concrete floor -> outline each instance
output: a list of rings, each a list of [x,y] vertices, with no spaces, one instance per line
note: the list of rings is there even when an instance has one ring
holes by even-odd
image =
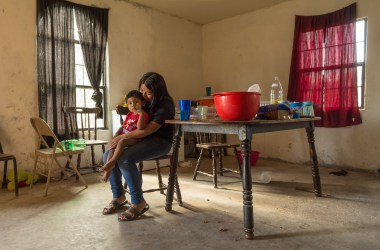
[[[84,189],[78,181],[72,180],[51,183],[48,197],[43,197],[44,184],[36,184],[33,189],[21,188],[19,197],[15,198],[13,193],[5,190],[0,190],[0,249],[324,249],[379,249],[380,241],[380,179],[372,173],[348,171],[348,176],[329,176],[330,169],[320,167],[323,197],[316,198],[312,191],[311,171],[309,165],[296,165],[260,159],[253,172],[253,198],[255,235],[254,240],[245,240],[243,231],[241,182],[236,174],[218,178],[221,187],[214,190],[211,177],[199,176],[199,181],[192,181],[192,173],[195,163],[193,158],[193,167],[179,167],[179,180],[185,207],[180,207],[174,200],[172,213],[165,211],[165,197],[157,192],[145,194],[145,198],[150,205],[150,210],[138,220],[129,222],[117,222],[117,214],[105,216],[101,214],[102,208],[110,201],[111,195],[108,184],[100,183],[100,174],[90,174],[84,176],[89,185],[89,189]],[[145,171],[144,176],[144,187],[156,185],[156,176],[154,171]],[[269,184],[259,183],[261,171],[272,171],[272,180]],[[201,166],[207,167],[211,164],[207,158]],[[232,157],[226,157],[226,165],[233,162]],[[166,183],[168,169],[163,170]]]

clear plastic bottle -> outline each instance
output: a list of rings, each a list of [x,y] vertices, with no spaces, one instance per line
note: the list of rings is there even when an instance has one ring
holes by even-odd
[[[271,179],[271,176],[272,172],[270,171],[263,171],[260,176],[260,182],[262,183],[266,183],[266,184],[270,183]]]
[[[275,79],[273,83],[272,83],[270,95],[270,103],[272,104],[276,104],[282,101],[283,101],[283,91],[281,83],[278,78],[278,76],[275,76]]]

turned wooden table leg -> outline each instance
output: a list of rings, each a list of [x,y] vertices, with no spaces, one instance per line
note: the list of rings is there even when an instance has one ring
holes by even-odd
[[[244,206],[243,207],[244,223],[245,239],[252,239],[254,231],[254,224],[252,200],[252,180],[250,163],[251,151],[251,140],[245,138],[241,144],[242,159],[243,159],[242,170],[243,198],[243,202]]]
[[[314,128],[314,124],[310,122],[310,126],[306,129],[309,146],[310,157],[312,162],[312,175],[313,179],[314,191],[315,195],[320,197],[322,194],[320,179],[318,163],[316,151],[315,147]]]
[[[174,186],[175,180],[177,177],[176,175],[178,163],[178,155],[181,137],[181,134],[180,125],[175,125],[173,143],[173,147],[172,145],[173,152],[172,156],[170,169],[169,174],[168,182],[166,199],[165,210],[167,211],[171,211],[172,209],[173,196],[174,190]]]

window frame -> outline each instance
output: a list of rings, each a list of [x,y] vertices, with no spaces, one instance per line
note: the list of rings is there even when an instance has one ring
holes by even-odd
[[[359,67],[361,67],[361,86],[357,85],[358,90],[358,108],[362,110],[366,109],[365,108],[365,87],[366,83],[365,82],[366,78],[365,73],[366,75],[366,70],[367,50],[367,25],[368,21],[366,17],[362,17],[364,18],[358,18],[356,22],[357,23],[361,21],[364,21],[364,35],[363,39],[364,51],[364,55],[363,62],[356,62],[357,74],[359,71]],[[358,43],[356,40],[356,46]],[[356,47],[355,49],[357,49],[357,46]]]

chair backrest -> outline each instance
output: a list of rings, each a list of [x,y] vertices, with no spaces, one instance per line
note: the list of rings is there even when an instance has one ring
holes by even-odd
[[[2,148],[1,141],[0,143],[0,154],[4,154],[4,152]]]
[[[84,107],[64,107],[66,136],[71,139],[76,139],[80,138],[90,140],[97,140],[97,114],[101,112],[101,108],[97,107],[92,108]],[[91,122],[94,122],[94,128],[91,128]]]
[[[123,115],[126,115],[129,111],[128,107],[124,107],[124,106],[119,105],[117,106],[116,107],[116,111],[117,113],[120,117],[120,124],[122,125],[124,120],[123,117]]]
[[[225,141],[225,135],[221,134],[207,133],[203,133],[197,132],[195,133],[196,139],[196,143],[199,144],[209,144],[224,143]]]
[[[50,148],[44,137],[49,137],[53,138],[54,142],[54,143],[53,147],[56,148],[56,147],[64,151],[64,150],[55,134],[44,120],[38,117],[32,117],[30,119],[32,126],[38,135],[39,136],[40,144],[39,144],[41,148],[41,145],[43,145],[47,148]]]

